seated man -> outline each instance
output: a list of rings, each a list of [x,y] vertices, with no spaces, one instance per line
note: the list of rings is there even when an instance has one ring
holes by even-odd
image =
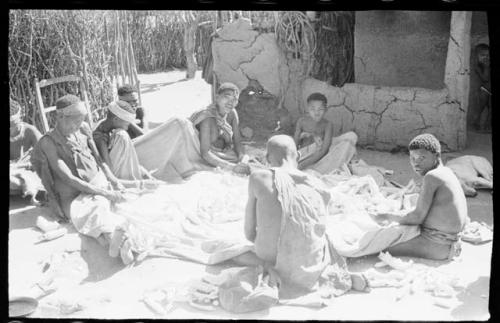
[[[123,180],[141,180],[145,178],[152,179],[149,174],[140,164],[134,147],[131,139],[127,133],[130,124],[135,121],[135,114],[134,110],[127,102],[119,100],[108,105],[107,118],[99,123],[93,133],[93,138],[103,161],[108,165],[115,176]]]
[[[106,164],[102,162],[99,156],[88,124],[83,122],[87,114],[87,110],[79,98],[73,95],[65,95],[56,101],[56,126],[41,138],[36,145],[31,159],[34,167],[47,191],[50,204],[56,215],[64,219],[69,219],[80,233],[96,238],[101,243],[109,246],[110,255],[116,257],[121,243],[121,257],[125,264],[130,263],[134,258],[129,244],[122,241],[123,233],[120,227],[123,220],[111,211],[112,204],[123,200],[122,192],[125,183],[117,179],[111,172]]]
[[[353,132],[348,132],[332,139],[333,131],[333,124],[324,118],[325,113],[327,106],[327,99],[322,93],[313,93],[307,99],[307,107],[308,115],[302,117],[298,119],[294,136],[295,143],[299,149],[300,157],[298,167],[301,170],[310,168],[324,174],[331,173],[334,169],[339,169],[344,163],[348,164],[356,152],[357,135]]]
[[[126,102],[132,106],[135,110],[135,116],[133,124],[138,126],[139,128],[133,126],[129,127],[127,131],[132,139],[133,139],[143,134],[140,130],[140,128],[147,129],[147,122],[145,118],[145,111],[143,107],[138,107],[138,90],[130,85],[126,84],[118,88],[118,99]]]
[[[286,135],[277,135],[270,138],[267,144],[267,158],[272,168],[257,170],[250,175],[249,184],[249,191],[244,228],[247,239],[254,242],[255,252],[249,252],[234,258],[235,262],[242,265],[262,265],[273,276],[280,281],[280,295],[286,297],[294,295],[308,293],[317,289],[320,277],[325,269],[331,264],[336,265],[338,282],[350,277],[344,292],[351,287],[363,290],[367,283],[357,275],[345,275],[347,268],[344,258],[338,255],[327,239],[325,232],[324,218],[327,214],[327,208],[330,198],[330,194],[320,181],[297,169],[297,160],[298,154],[293,139]]]
[[[21,116],[21,107],[17,101],[11,99],[10,102],[10,188],[9,193],[12,195],[22,194],[24,196],[31,195],[31,199],[32,203],[37,204],[36,196],[39,191],[43,191],[43,187],[39,178],[31,169],[31,164],[29,161],[30,152],[41,136],[40,132],[33,126],[22,121]]]
[[[403,256],[418,257],[437,260],[451,259],[461,253],[459,235],[468,220],[466,199],[459,181],[451,169],[443,166],[441,159],[441,149],[439,141],[431,134],[423,134],[414,138],[409,144],[410,156],[410,162],[415,172],[423,177],[423,185],[414,210],[406,214],[379,214],[373,216],[376,221],[394,221],[404,225],[421,225],[421,235],[408,241],[392,246],[386,250],[394,256]]]

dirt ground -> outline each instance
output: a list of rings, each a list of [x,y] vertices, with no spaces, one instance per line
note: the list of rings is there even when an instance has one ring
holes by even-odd
[[[48,260],[53,263],[48,272],[55,268],[54,275],[65,283],[56,292],[41,299],[38,308],[30,317],[106,318],[113,319],[157,317],[140,300],[144,292],[162,286],[175,287],[179,289],[207,273],[218,273],[229,265],[207,266],[185,261],[160,258],[147,259],[135,267],[125,269],[119,260],[108,257],[106,251],[93,239],[79,235],[71,226],[67,225],[69,233],[63,237],[49,242],[38,244],[34,243],[40,233],[35,227],[36,216],[48,214],[48,209],[31,207],[22,197],[10,198],[9,211],[9,296],[26,295],[30,287],[42,277],[43,268]],[[221,310],[207,312],[195,309],[184,302],[176,302],[166,318],[213,319],[236,318],[244,319],[343,320],[484,320],[490,317],[488,310],[492,242],[481,245],[464,244],[461,257],[455,261],[447,263],[414,259],[415,263],[423,263],[440,270],[460,276],[464,286],[453,299],[447,300],[450,306],[444,307],[433,304],[431,296],[415,294],[396,301],[398,291],[394,288],[375,288],[369,293],[350,292],[336,299],[330,307],[314,309],[286,306],[277,306],[265,311],[242,315],[231,314]],[[142,91],[142,103],[147,109],[149,120],[159,123],[173,116],[187,116],[194,110],[207,105],[210,100],[210,86],[202,80],[199,72],[194,80],[184,81],[184,71],[173,71],[166,73],[141,75]],[[393,179],[405,185],[414,176],[409,165],[407,154],[358,149],[358,155],[368,163],[394,170]],[[481,191],[477,198],[467,198],[469,214],[473,221],[484,221],[489,224],[493,224],[492,194]],[[459,154],[474,154],[481,155],[492,161],[491,134],[469,134],[469,148]],[[357,259],[348,259],[349,266],[352,271],[365,271],[378,261],[374,255]],[[263,142],[247,142],[249,152],[262,153]],[[63,303],[67,303],[66,309],[77,303],[81,305],[80,310],[63,315],[60,310]]]

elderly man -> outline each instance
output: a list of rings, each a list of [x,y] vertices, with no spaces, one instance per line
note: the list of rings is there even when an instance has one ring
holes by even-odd
[[[272,168],[253,171],[249,179],[249,193],[244,226],[245,236],[254,243],[254,252],[249,252],[233,259],[240,265],[261,265],[273,276],[279,276],[281,297],[287,298],[313,291],[318,288],[321,276],[329,265],[333,265],[337,282],[344,281],[343,292],[351,288],[363,290],[366,286],[366,282],[362,276],[348,273],[344,258],[338,255],[327,239],[325,232],[324,218],[327,214],[327,208],[330,198],[330,193],[319,180],[297,169],[298,154],[294,140],[290,136],[277,135],[270,138],[267,144],[267,159]]]
[[[138,107],[138,90],[129,84],[126,84],[118,88],[118,99],[122,101],[127,102],[131,107],[135,109],[135,116],[133,124],[138,126],[140,128],[147,129],[147,122],[145,119],[145,111],[143,107]],[[143,134],[137,127],[128,127],[127,133],[128,131],[130,138],[134,139],[135,138]]]
[[[43,187],[38,176],[31,170],[31,164],[29,161],[30,152],[41,136],[40,132],[33,126],[22,121],[21,116],[21,105],[16,101],[11,99],[10,102],[10,191],[10,195],[22,194],[24,196],[31,195],[31,199],[32,203],[37,204],[36,196],[39,191],[43,190]]]
[[[123,231],[120,227],[124,220],[111,211],[112,204],[123,200],[122,192],[126,183],[117,179],[111,172],[106,164],[101,161],[94,143],[89,125],[84,122],[87,112],[84,105],[79,98],[73,95],[65,95],[56,101],[56,126],[39,140],[34,149],[32,157],[32,163],[47,191],[50,203],[56,215],[64,219],[69,219],[80,233],[96,238],[102,245],[109,245],[109,252],[111,256],[116,257],[119,251],[123,261],[127,264],[133,261],[133,255],[130,244],[123,240]]]

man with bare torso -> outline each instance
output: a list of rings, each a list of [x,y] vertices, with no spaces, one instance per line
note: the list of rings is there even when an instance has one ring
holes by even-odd
[[[387,249],[391,254],[398,256],[408,256],[439,260],[451,259],[460,253],[460,242],[459,235],[468,220],[466,199],[459,181],[451,169],[443,166],[441,159],[441,149],[439,141],[432,134],[423,134],[414,138],[409,144],[410,156],[410,162],[415,172],[423,177],[423,186],[417,202],[416,208],[407,214],[379,214],[374,216],[375,220],[386,223],[392,221],[405,225],[421,225],[421,231],[420,235],[408,241],[393,246]]]
[[[250,251],[233,259],[238,264],[254,266],[262,266],[269,272],[272,282],[277,283],[285,279],[291,284],[298,285],[307,289],[313,286],[324,269],[330,264],[337,263],[343,270],[347,269],[343,258],[336,255],[326,236],[323,220],[327,213],[327,206],[331,195],[319,180],[297,169],[298,154],[293,138],[285,135],[276,135],[269,139],[267,145],[267,159],[272,168],[255,170],[250,176],[244,228],[245,235],[248,240],[254,242],[254,252]],[[353,289],[364,290],[367,283],[362,275],[350,274]]]

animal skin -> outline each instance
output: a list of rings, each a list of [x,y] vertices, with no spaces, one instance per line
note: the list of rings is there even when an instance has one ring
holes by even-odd
[[[479,189],[493,189],[493,168],[489,161],[485,157],[470,155],[450,159],[445,166],[450,167],[459,180],[466,196],[474,197],[478,194],[476,190]]]

